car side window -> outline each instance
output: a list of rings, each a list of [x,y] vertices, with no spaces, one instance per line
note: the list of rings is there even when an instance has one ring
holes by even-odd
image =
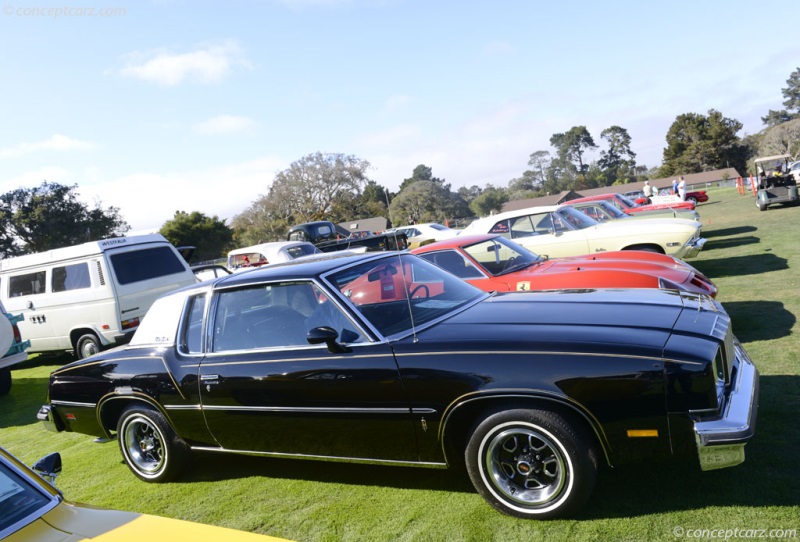
[[[249,287],[224,291],[219,294],[214,315],[213,352],[239,350],[309,346],[307,339],[308,331],[314,327],[327,326],[337,330],[340,342],[360,342],[364,337],[343,313],[312,282],[303,281],[254,285]]]
[[[484,276],[472,263],[465,258],[457,250],[446,250],[435,252],[422,254],[419,256],[444,269],[457,277],[466,279],[483,278]]]
[[[509,239],[510,235],[509,222],[508,220],[502,220],[494,225],[489,231],[489,233],[496,234],[500,234]]]
[[[202,294],[189,299],[186,312],[186,317],[181,337],[180,348],[183,353],[195,354],[202,353],[203,319],[205,308],[206,295]]]

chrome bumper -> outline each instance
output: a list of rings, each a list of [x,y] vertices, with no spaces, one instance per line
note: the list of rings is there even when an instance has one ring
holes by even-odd
[[[736,358],[736,380],[723,410],[722,417],[716,420],[695,422],[694,429],[701,470],[710,470],[734,466],[744,462],[744,447],[748,440],[754,435],[758,403],[759,387],[759,372],[743,348],[737,342],[735,346]]]
[[[48,430],[53,432],[57,432],[61,431],[64,427],[60,427],[59,421],[55,417],[53,413],[50,405],[45,405],[40,408],[37,414],[37,419],[43,423],[44,427]]]
[[[698,238],[693,241],[690,240],[683,248],[681,258],[691,258],[697,256],[707,241],[707,238]]]

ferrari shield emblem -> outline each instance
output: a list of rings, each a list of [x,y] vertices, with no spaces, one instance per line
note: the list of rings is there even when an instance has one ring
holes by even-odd
[[[516,288],[517,291],[530,291],[530,282],[528,281],[522,281],[517,283]]]

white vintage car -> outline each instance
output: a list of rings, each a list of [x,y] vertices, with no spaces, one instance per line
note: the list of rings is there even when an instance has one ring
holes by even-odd
[[[618,250],[641,250],[666,254],[682,259],[696,256],[707,240],[700,237],[702,224],[698,221],[686,219],[663,219],[657,218],[632,221],[611,221],[604,223],[598,222],[578,210],[568,206],[541,206],[506,212],[476,220],[462,231],[464,235],[482,233],[497,233],[509,238],[541,255],[555,258]]]

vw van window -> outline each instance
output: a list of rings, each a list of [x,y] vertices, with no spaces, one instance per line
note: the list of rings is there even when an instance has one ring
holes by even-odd
[[[9,277],[9,298],[45,293],[45,271],[38,271],[36,272],[13,276]]]
[[[111,255],[110,260],[118,281],[122,285],[133,283],[179,273],[183,273],[186,269],[176,253],[167,246],[161,246],[152,248],[123,252]]]
[[[57,266],[52,269],[51,286],[52,292],[58,292],[88,288],[91,286],[88,264],[86,261],[81,263],[64,266]]]

